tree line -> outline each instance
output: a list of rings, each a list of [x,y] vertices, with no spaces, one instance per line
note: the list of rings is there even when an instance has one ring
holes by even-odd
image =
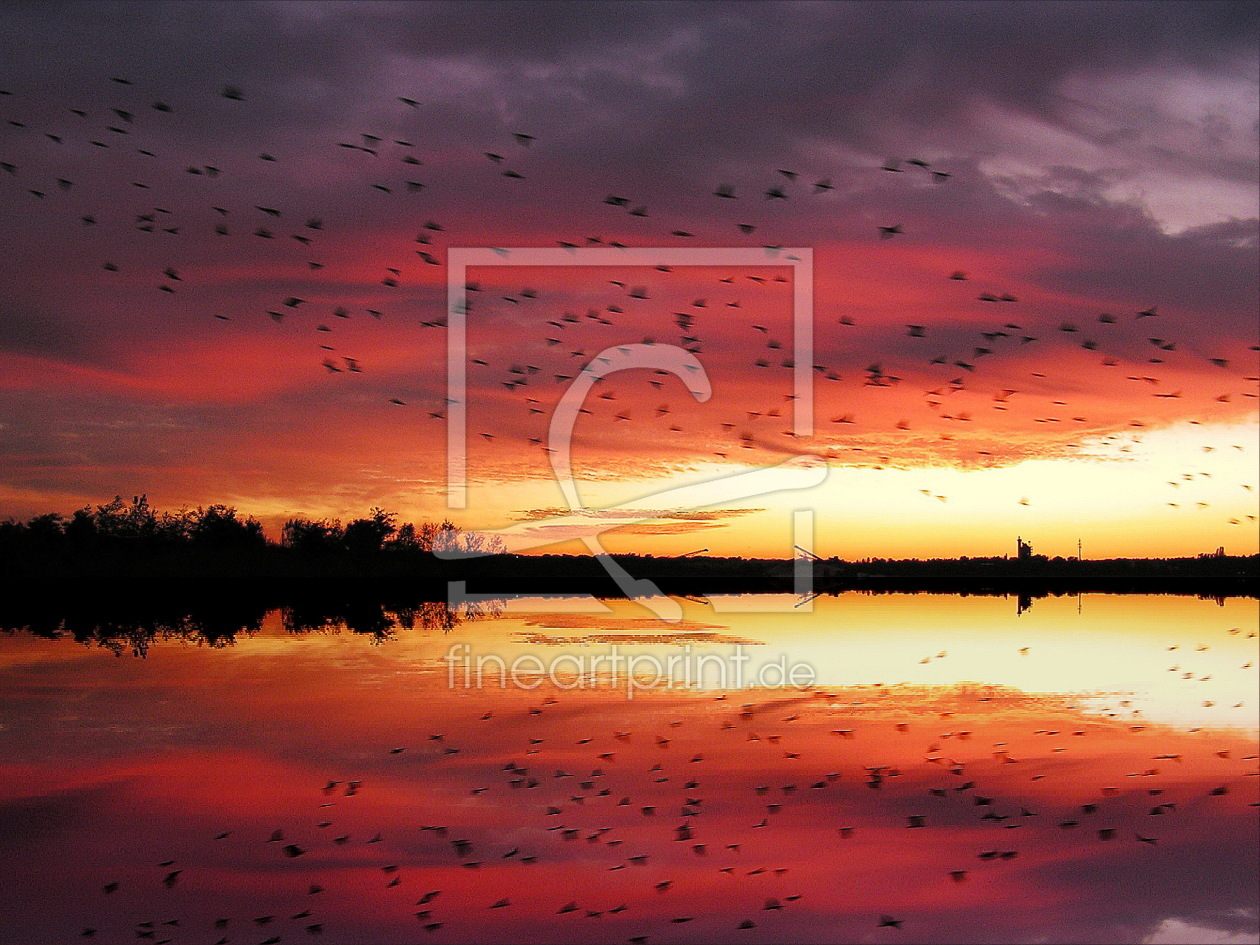
[[[621,596],[605,565],[614,560],[636,578],[652,580],[665,594],[783,593],[797,587],[790,560],[695,555],[675,557],[646,554],[587,555],[507,555],[501,539],[462,529],[450,521],[410,523],[379,507],[354,520],[289,518],[276,540],[267,536],[261,523],[224,503],[173,512],[155,510],[144,495],[61,513],[0,522],[0,571],[11,594],[57,600],[68,594],[135,598],[141,587],[146,597],[197,591],[220,596],[228,582],[237,596],[248,586],[289,599],[323,593],[403,591],[427,600],[445,600],[452,591],[477,595],[573,593]],[[1175,558],[1076,559],[1034,555],[943,559],[815,558],[811,566],[811,590],[836,593],[847,589],[897,592],[1057,594],[1087,592],[1189,593],[1212,596],[1253,595],[1260,581],[1260,557],[1217,554]]]
[[[367,515],[344,524],[338,519],[290,518],[283,526],[278,546],[267,537],[261,523],[252,516],[242,516],[233,506],[218,504],[173,512],[154,509],[143,494],[126,501],[120,495],[104,505],[82,507],[67,517],[59,513],[42,514],[21,522],[12,518],[0,522],[0,552],[44,551],[135,550],[164,551],[183,549],[208,549],[240,552],[278,547],[302,554],[372,554],[392,551],[431,554],[500,554],[505,550],[501,539],[462,529],[451,522],[399,523],[399,515],[374,506]]]

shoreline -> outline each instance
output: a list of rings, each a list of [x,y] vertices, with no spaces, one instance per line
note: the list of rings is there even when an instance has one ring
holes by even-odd
[[[1037,597],[1083,594],[1160,594],[1260,598],[1260,556],[1207,556],[1159,559],[994,558],[814,560],[798,574],[792,560],[701,557],[516,555],[440,558],[429,553],[301,554],[272,546],[246,553],[206,550],[195,553],[120,553],[37,560],[8,560],[4,568],[9,600],[64,599],[68,590],[85,603],[120,599],[231,596],[241,599],[322,598],[446,600],[466,595],[473,597],[579,595],[613,598],[626,596],[604,566],[615,562],[635,579],[652,582],[663,594],[678,596],[751,593],[927,593]]]

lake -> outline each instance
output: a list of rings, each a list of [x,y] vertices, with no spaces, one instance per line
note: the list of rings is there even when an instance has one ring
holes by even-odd
[[[775,595],[683,599],[684,620],[664,624],[633,603],[572,598],[488,600],[466,608],[289,606],[236,618],[187,614],[32,621],[0,615],[0,942],[337,943],[478,942],[1230,943],[1258,941],[1257,602],[1139,594],[1041,598],[849,593],[807,601]]]

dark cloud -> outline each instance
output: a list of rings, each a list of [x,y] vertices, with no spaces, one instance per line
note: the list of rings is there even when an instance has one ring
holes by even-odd
[[[857,412],[866,429],[827,428],[854,450],[919,465],[940,448],[935,427],[912,443],[892,426],[931,427],[922,398],[966,372],[967,387],[943,410],[988,418],[957,444],[1009,461],[1057,454],[1069,435],[1035,436],[989,409],[995,390],[1073,402],[1097,434],[1137,419],[1156,425],[1202,410],[1117,389],[1097,368],[1103,356],[1207,396],[1233,396],[1211,416],[1234,420],[1251,409],[1239,390],[1256,300],[1256,12],[1243,3],[133,3],[8,4],[2,12],[0,95],[0,195],[13,210],[0,223],[0,353],[10,358],[1,413],[11,486],[57,493],[60,462],[65,492],[171,467],[182,454],[216,471],[185,476],[177,501],[243,477],[293,491],[298,468],[345,495],[376,495],[399,467],[359,461],[369,431],[420,455],[406,481],[430,483],[441,476],[443,263],[447,246],[584,244],[813,245],[817,254],[817,364],[844,379],[820,384],[820,416]],[[586,425],[577,440],[593,477],[676,469],[680,459],[738,450],[740,444],[680,417],[677,429],[626,433],[656,406],[623,404],[634,423]],[[711,311],[699,322],[711,371],[736,378],[748,401],[713,408],[748,417],[784,395],[779,363],[750,374],[751,331]],[[475,316],[491,343],[476,355],[498,366],[543,344],[531,325],[490,294]],[[476,432],[524,441],[501,371],[472,373]],[[551,288],[534,312],[607,306],[609,299],[575,283]],[[972,376],[976,334],[1009,320],[1037,342],[999,340]],[[1104,337],[1059,332],[1062,321],[1094,322],[1102,310],[1126,319]],[[1177,341],[1166,367],[1147,368],[1149,334]],[[518,452],[489,469],[509,480],[536,475]],[[894,390],[862,386],[872,361],[901,380]],[[888,159],[919,159],[951,176],[938,185],[926,168],[880,169]],[[1020,306],[997,311],[975,299],[992,290],[1017,294]],[[641,217],[603,203],[611,193],[648,208]],[[1229,383],[1219,382],[1208,357],[1230,359]],[[1131,316],[1158,304],[1157,328]],[[1081,341],[1098,342],[1098,359],[1083,361]],[[897,223],[903,232],[885,243],[876,228]],[[908,322],[927,325],[925,339],[906,337]],[[967,269],[970,283],[947,283],[951,270]],[[719,183],[734,188],[736,201],[713,196]],[[267,457],[262,442],[290,452]]]

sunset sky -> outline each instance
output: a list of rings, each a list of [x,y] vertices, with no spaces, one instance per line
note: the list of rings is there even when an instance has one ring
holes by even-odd
[[[1260,232],[1260,67],[1255,10],[1241,3],[543,3],[140,3],[5,4],[0,28],[0,518],[61,511],[144,492],[161,509],[225,501],[263,520],[274,537],[290,515],[352,518],[379,504],[411,520],[442,518],[505,533],[511,547],[580,550],[573,538],[629,521],[604,537],[609,550],[792,555],[794,509],[814,509],[814,551],[847,557],[1009,554],[1018,534],[1046,554],[1153,555],[1257,552],[1257,249]],[[468,270],[467,395],[447,390],[447,249],[623,247],[769,248],[762,266],[527,266],[504,263]],[[702,403],[680,378],[638,368],[597,382],[576,422],[571,463],[586,515],[570,516],[547,452],[553,407],[601,351],[646,343],[689,350],[713,393]],[[813,251],[812,366],[796,371],[791,250]],[[468,412],[467,508],[447,509],[447,422],[451,397]],[[715,484],[673,498],[656,493],[789,461],[761,479],[775,490],[734,501]],[[794,377],[812,377],[813,434],[794,429]]]

